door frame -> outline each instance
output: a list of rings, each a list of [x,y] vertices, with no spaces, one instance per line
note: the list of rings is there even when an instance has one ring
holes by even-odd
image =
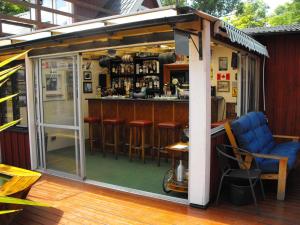
[[[82,96],[82,89],[81,65],[82,60],[80,54],[76,53],[67,53],[63,54],[57,54],[53,55],[29,58],[27,55],[26,60],[26,75],[28,79],[27,86],[27,101],[31,104],[28,104],[29,137],[31,156],[31,169],[40,171],[55,175],[78,180],[83,180],[86,176],[84,135],[83,126],[83,119],[81,106]],[[75,155],[76,165],[76,174],[71,174],[46,168],[45,159],[44,155],[39,154],[40,148],[44,154],[44,147],[40,145],[38,138],[43,139],[44,135],[41,132],[41,127],[45,125],[52,128],[70,128],[70,126],[53,125],[49,125],[42,123],[39,124],[42,107],[41,101],[42,99],[41,92],[35,93],[35,86],[41,90],[41,82],[40,78],[41,70],[41,59],[51,59],[60,58],[62,57],[72,57],[74,61],[73,69],[76,73],[74,77],[73,88],[74,92],[74,115],[76,122],[73,127],[75,135],[78,135],[78,143],[76,143]],[[39,164],[39,159],[42,164],[41,168]],[[38,81],[36,76],[39,76]]]

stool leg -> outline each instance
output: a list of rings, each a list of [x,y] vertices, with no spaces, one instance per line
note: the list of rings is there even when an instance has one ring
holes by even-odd
[[[145,129],[146,128],[142,127],[142,133],[141,134],[142,138],[141,136],[142,142],[141,143],[142,157],[143,162],[145,163]]]
[[[132,129],[130,126],[129,130],[130,128],[129,142],[129,160],[132,161]]]
[[[105,129],[106,129],[105,125],[103,125],[102,130],[102,143],[103,153],[103,157],[106,157],[106,148],[105,150],[106,146],[106,139],[105,141],[106,137],[106,133]]]
[[[90,148],[90,152],[93,153],[93,127],[91,123],[89,123],[89,136]]]
[[[118,153],[117,155],[118,148],[117,150],[118,146],[117,135],[117,128],[118,130],[117,126],[118,128],[117,124],[116,126],[113,126],[114,132],[114,149],[115,159],[118,159]]]
[[[157,156],[158,166],[160,166],[160,152],[161,148],[160,150],[161,146],[161,138],[160,134],[161,136],[160,127],[158,130],[158,149]]]

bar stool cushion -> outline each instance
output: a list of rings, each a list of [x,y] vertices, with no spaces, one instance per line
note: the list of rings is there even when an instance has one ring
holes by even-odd
[[[96,117],[85,117],[84,120],[85,123],[99,123],[100,121],[100,119]]]
[[[181,124],[176,122],[161,122],[163,123],[159,123],[156,125],[160,128],[174,129],[177,128],[181,127]]]
[[[116,125],[124,123],[124,120],[119,118],[108,118],[103,120],[103,124],[107,124]]]
[[[131,126],[135,126],[139,127],[150,126],[152,125],[152,121],[146,120],[133,120],[135,121],[130,121],[129,124]]]

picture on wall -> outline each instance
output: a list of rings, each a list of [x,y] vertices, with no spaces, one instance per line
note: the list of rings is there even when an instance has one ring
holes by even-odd
[[[237,81],[233,81],[232,84],[232,97],[237,97]]]
[[[230,92],[230,81],[218,81],[217,84],[217,91],[220,92]]]
[[[83,75],[84,80],[92,80],[92,72],[90,71],[85,71],[84,70]]]
[[[219,57],[219,71],[227,71],[228,69],[228,57]]]
[[[92,82],[84,82],[83,85],[83,92],[86,93],[93,93],[92,86]]]

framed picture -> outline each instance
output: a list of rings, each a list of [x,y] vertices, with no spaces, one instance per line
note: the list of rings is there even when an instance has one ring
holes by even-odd
[[[84,82],[83,85],[83,93],[93,93],[92,86],[92,82]]]
[[[230,81],[218,81],[217,84],[217,91],[220,92],[230,92]]]
[[[237,87],[237,81],[233,81],[232,84],[232,97],[237,97],[237,90],[238,92]]]
[[[228,57],[219,57],[219,71],[227,71],[228,69]]]
[[[92,80],[92,72],[90,71],[85,71],[84,70],[83,75],[84,80]]]

